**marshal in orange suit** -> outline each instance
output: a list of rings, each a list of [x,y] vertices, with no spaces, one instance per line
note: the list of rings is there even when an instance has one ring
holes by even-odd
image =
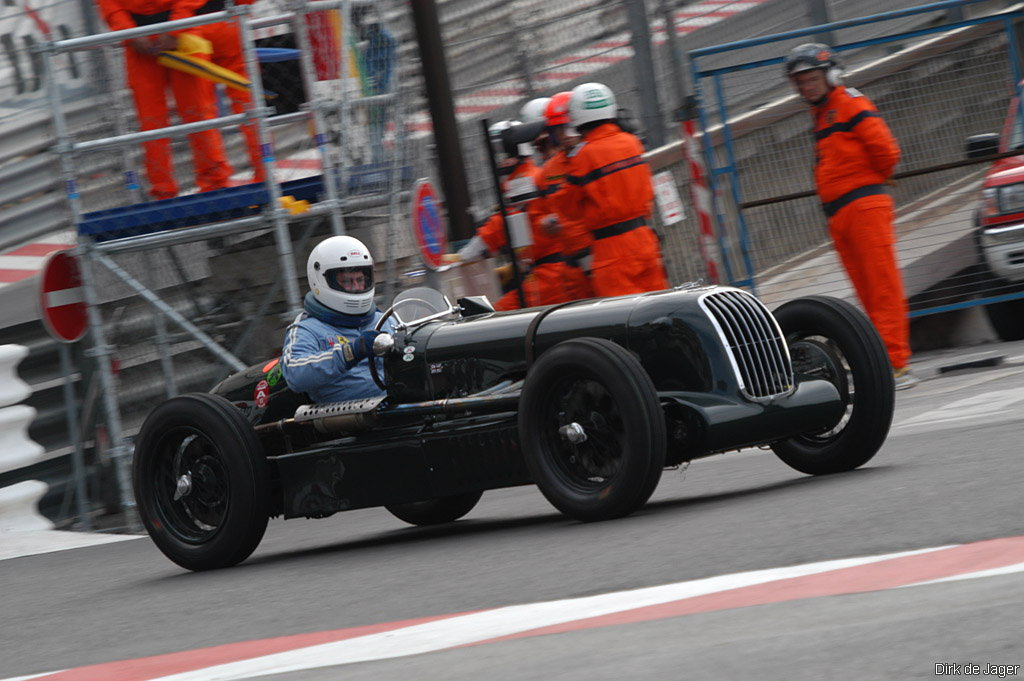
[[[911,387],[918,382],[908,368],[910,354],[908,306],[900,273],[896,263],[893,218],[893,201],[887,190],[888,181],[901,156],[899,146],[874,104],[860,92],[842,83],[842,67],[832,49],[822,44],[812,43],[798,46],[791,51],[785,63],[786,73],[797,92],[811,107],[814,126],[816,160],[815,181],[836,250],[863,306],[886,346],[893,370],[897,390]]]
[[[595,295],[604,297],[646,292],[668,288],[657,236],[650,227],[650,212],[654,196],[650,169],[643,157],[643,147],[636,136],[621,129],[617,122],[618,110],[614,95],[608,87],[599,83],[587,83],[572,89],[568,109],[570,122],[582,136],[582,140],[569,155],[566,179],[561,189],[548,198],[559,215],[569,220],[581,220],[593,238],[591,282]]]
[[[125,45],[125,66],[129,85],[133,93],[140,130],[144,131],[167,127],[169,120],[166,92],[169,86],[173,93],[179,117],[185,123],[211,119],[217,116],[211,84],[192,75],[164,67],[156,61],[160,51],[176,49],[177,37],[169,34],[130,39]],[[193,16],[203,0],[97,0],[100,12],[111,31],[150,25]],[[222,139],[218,129],[189,134],[197,186],[202,192],[226,187],[233,170],[226,158]],[[178,196],[179,188],[174,175],[170,141],[166,138],[143,143],[146,175],[150,185],[149,194],[156,200]]]

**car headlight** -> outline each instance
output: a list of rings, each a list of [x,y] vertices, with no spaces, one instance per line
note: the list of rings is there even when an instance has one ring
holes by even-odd
[[[983,191],[983,212],[985,216],[990,216],[1006,214],[1024,213],[1024,183],[1017,183],[994,188],[988,188]]]

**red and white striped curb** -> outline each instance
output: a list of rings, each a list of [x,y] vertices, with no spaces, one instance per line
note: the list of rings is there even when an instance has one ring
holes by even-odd
[[[42,268],[50,254],[56,251],[71,248],[76,244],[76,237],[74,233],[69,232],[49,235],[38,240],[21,246],[0,255],[0,287],[26,279],[34,275]]]
[[[627,32],[612,36],[570,55],[564,56],[538,69],[531,77],[546,90],[555,90],[585,76],[632,57],[633,53]],[[682,36],[711,25],[763,4],[769,0],[703,0],[674,12],[675,34]],[[456,116],[459,121],[468,120],[495,109],[523,100],[525,87],[490,88],[456,97]],[[409,117],[409,125],[412,132],[423,133],[433,129],[428,112],[419,112]],[[664,20],[658,19],[652,23],[652,38],[655,45],[662,45],[667,39]]]
[[[556,601],[509,606],[501,608],[266,639],[20,677],[6,681],[226,681],[408,656],[499,641],[685,616],[693,614],[827,596],[867,592],[987,576],[1024,572],[1024,536],[966,544],[740,573],[654,587]]]

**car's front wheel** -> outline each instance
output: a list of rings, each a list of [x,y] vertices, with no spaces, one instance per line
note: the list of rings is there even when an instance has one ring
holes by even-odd
[[[581,338],[564,341],[542,354],[528,372],[520,398],[519,435],[527,467],[541,492],[560,512],[580,521],[597,521],[628,515],[644,505],[655,489],[665,463],[666,444],[665,421],[655,387],[638,360],[629,351],[603,338]]]
[[[256,548],[264,535],[269,519],[270,472],[269,467],[256,434],[251,425],[233,405],[222,397],[205,393],[192,393],[173,398],[160,405],[148,416],[139,433],[133,462],[133,486],[141,519],[157,547],[171,560],[184,568],[198,571],[232,566],[246,559]]]
[[[825,296],[813,296],[788,302],[773,312],[789,344],[794,371],[828,380],[836,386],[843,403],[842,417],[828,428],[806,433],[772,444],[772,449],[782,461],[799,471],[815,476],[852,470],[867,463],[883,445],[890,427],[895,404],[893,371],[884,344],[868,318],[859,310],[845,301]]]

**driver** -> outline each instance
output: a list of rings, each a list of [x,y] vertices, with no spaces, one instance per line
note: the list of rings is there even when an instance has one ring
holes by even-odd
[[[350,236],[334,236],[324,240],[313,249],[307,261],[307,277],[310,289],[304,300],[304,310],[287,329],[281,361],[285,381],[294,392],[306,392],[315,403],[344,401],[380,395],[382,391],[373,380],[367,358],[377,362],[378,375],[383,375],[382,359],[372,357],[372,344],[378,333],[394,330],[389,319],[381,331],[374,330],[383,313],[374,305],[374,264],[372,256],[362,242]]]

